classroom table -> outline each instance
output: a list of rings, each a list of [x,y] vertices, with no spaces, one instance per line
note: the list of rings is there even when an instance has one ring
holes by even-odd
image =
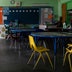
[[[31,28],[12,28],[9,30],[13,33],[15,33],[20,32],[18,33],[23,32],[39,32],[44,31],[44,30]]]
[[[8,29],[10,30],[11,37],[12,36],[15,41],[15,50],[16,48],[16,38],[17,40],[19,35],[19,39],[20,41],[24,39],[27,39],[28,35],[32,33],[30,32],[43,32],[45,30],[31,28],[20,28],[16,27],[18,28],[12,28]],[[10,49],[12,47],[10,44]],[[14,37],[11,35],[14,34]]]
[[[65,28],[67,29],[63,29],[62,27],[58,27],[56,28],[46,28],[46,31],[53,32],[72,32],[72,28],[70,29]]]
[[[55,46],[57,46],[56,43],[57,39],[60,38],[64,39],[65,38],[72,38],[72,33],[66,32],[34,32],[30,34],[34,37],[35,40],[35,42],[37,37],[44,38],[53,38],[54,43],[53,41],[54,47],[54,68],[55,70],[56,60],[56,54],[57,50],[56,52],[57,47]]]

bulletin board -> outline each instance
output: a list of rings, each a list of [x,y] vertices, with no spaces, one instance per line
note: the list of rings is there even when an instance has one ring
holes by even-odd
[[[39,12],[40,14],[39,8],[34,7],[36,8],[32,7],[5,7],[3,10],[3,14],[6,19],[4,21],[5,24],[9,24],[11,20],[12,21],[15,22],[13,21],[18,20],[19,25],[20,23],[23,24],[39,24],[39,20],[40,22],[39,17],[40,17],[39,14],[40,16]]]
[[[18,22],[18,24],[36,24],[34,25],[38,24],[36,25],[41,24],[47,23],[52,24],[53,22],[53,7],[41,6],[35,6],[31,7],[3,7],[3,14],[4,20],[4,24],[9,24],[12,20],[14,23],[16,19]]]

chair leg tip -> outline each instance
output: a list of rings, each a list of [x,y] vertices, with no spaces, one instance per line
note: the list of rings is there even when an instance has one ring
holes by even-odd
[[[26,63],[29,64],[29,63],[30,62]]]
[[[64,66],[64,62],[62,65]]]
[[[35,68],[32,69],[35,70]]]

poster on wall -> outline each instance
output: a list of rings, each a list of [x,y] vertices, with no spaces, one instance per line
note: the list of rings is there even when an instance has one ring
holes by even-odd
[[[8,7],[4,7],[3,10],[3,15],[9,15],[9,8]]]

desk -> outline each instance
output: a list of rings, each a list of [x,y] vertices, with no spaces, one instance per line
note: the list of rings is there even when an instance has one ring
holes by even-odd
[[[46,28],[46,31],[53,32],[72,32],[72,29],[65,29],[58,27],[56,28]]]
[[[24,36],[25,37],[27,38],[30,33],[33,32],[40,32],[44,30],[38,29],[26,28],[27,29],[21,28],[10,28],[10,32],[12,33],[9,34],[15,34],[15,40],[17,37],[17,33],[19,33],[19,35],[18,35],[21,41],[22,39],[23,41]],[[15,41],[15,50],[16,48],[16,39]],[[11,49],[12,45],[12,43],[10,46]],[[27,40],[26,39],[26,41],[27,41]]]
[[[29,28],[31,29],[27,28],[26,29],[18,28],[12,28],[9,30],[13,33],[15,33],[20,32],[18,33],[23,32],[43,32],[43,30],[39,29],[35,29]]]
[[[55,70],[56,58],[56,44],[57,38],[64,38],[62,39],[67,38],[72,38],[72,33],[64,32],[36,32],[38,33],[34,32],[30,34],[35,37],[35,40],[37,36],[38,37],[49,38],[53,38],[54,42],[53,41],[54,47],[54,68]]]

